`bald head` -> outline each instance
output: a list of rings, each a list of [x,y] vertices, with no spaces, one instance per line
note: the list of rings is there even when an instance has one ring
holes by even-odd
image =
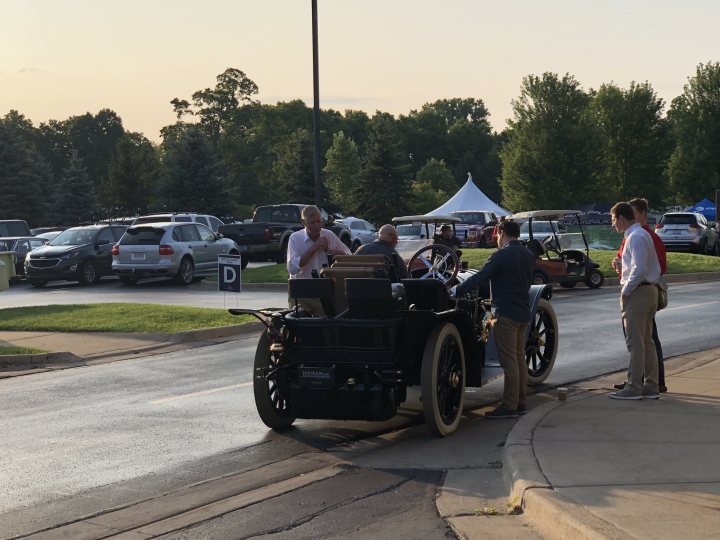
[[[398,239],[396,228],[390,224],[384,224],[379,230],[379,239],[394,245]]]

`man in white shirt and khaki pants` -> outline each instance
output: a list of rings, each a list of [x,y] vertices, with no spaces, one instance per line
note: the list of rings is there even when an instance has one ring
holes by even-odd
[[[652,335],[652,324],[657,308],[658,293],[656,285],[661,275],[660,267],[651,236],[635,220],[633,208],[630,204],[623,202],[615,204],[610,211],[613,225],[619,233],[624,233],[625,243],[621,263],[621,292],[620,303],[626,342],[630,356],[628,372],[628,381],[623,389],[609,394],[609,398],[627,400],[658,399],[658,361]]]

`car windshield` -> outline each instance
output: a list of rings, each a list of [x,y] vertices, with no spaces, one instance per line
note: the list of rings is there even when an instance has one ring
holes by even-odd
[[[422,225],[420,224],[402,224],[397,227],[398,236],[421,236]]]
[[[484,214],[478,213],[453,213],[452,215],[461,219],[462,223],[475,224],[485,224],[486,222]]]
[[[688,214],[675,214],[673,215],[665,215],[661,220],[660,224],[664,226],[665,225],[691,225],[696,226],[697,222],[695,216]]]
[[[61,233],[50,242],[49,245],[57,246],[78,245],[83,245],[92,243],[96,233],[96,229],[69,229]]]

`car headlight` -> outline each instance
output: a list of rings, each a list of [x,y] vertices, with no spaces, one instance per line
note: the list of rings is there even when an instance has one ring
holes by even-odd
[[[60,256],[61,261],[62,260],[66,260],[74,258],[78,256],[79,254],[79,252],[71,252]]]

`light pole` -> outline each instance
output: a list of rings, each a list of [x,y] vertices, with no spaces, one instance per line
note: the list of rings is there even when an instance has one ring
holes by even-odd
[[[322,188],[320,173],[320,124],[319,101],[319,74],[318,51],[317,12],[317,0],[311,0],[312,6],[312,28],[313,50],[313,86],[314,96],[313,115],[314,137],[314,167],[315,189],[315,203],[319,208],[321,205],[321,186]]]

